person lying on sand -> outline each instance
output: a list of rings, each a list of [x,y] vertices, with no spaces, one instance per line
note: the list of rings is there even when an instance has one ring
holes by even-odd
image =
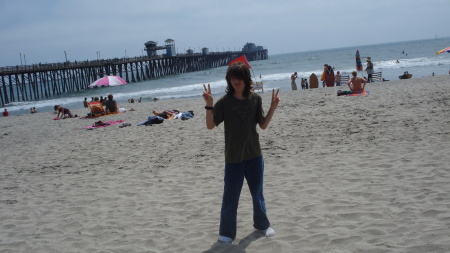
[[[176,115],[180,113],[180,112],[181,111],[173,109],[175,110],[164,110],[163,112],[159,112],[155,110],[152,110],[152,113],[156,116],[163,117],[161,118],[167,119],[171,119],[175,118]]]

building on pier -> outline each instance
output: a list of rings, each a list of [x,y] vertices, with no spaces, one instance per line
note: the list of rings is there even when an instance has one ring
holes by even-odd
[[[144,42],[145,47],[144,51],[147,51],[147,56],[149,57],[153,57],[158,56],[158,55],[157,51],[161,50],[165,50],[165,52],[164,56],[169,57],[171,57],[176,56],[175,41],[172,39],[167,39],[164,46],[157,46],[157,42],[153,41],[149,41],[145,43]]]

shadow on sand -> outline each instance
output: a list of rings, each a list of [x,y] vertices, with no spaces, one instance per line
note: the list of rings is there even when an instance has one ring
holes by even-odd
[[[248,235],[244,238],[240,240],[239,244],[235,245],[231,244],[225,244],[218,242],[214,243],[211,247],[211,248],[207,250],[202,252],[203,253],[232,253],[230,252],[237,253],[244,253],[246,252],[246,248],[253,242],[263,237],[266,237],[260,232],[262,231],[254,231]]]

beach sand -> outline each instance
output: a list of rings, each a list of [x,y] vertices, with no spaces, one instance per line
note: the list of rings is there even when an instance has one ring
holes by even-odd
[[[224,154],[223,125],[210,131],[205,128],[204,99],[168,100],[138,104],[122,104],[118,106],[137,110],[95,119],[68,119],[55,121],[53,112],[0,118],[0,252],[128,252],[413,252],[450,252],[450,75],[368,84],[369,96],[336,97],[337,89],[345,90],[349,87],[280,92],[281,102],[268,128],[258,130],[265,160],[265,196],[268,215],[276,235],[270,238],[263,237],[252,228],[252,204],[248,187],[244,185],[239,208],[237,237],[232,246],[217,243],[223,179]],[[188,120],[166,120],[163,124],[150,126],[135,126],[139,122],[146,120],[153,110],[173,109],[194,110],[195,118]],[[82,129],[99,120],[124,120],[133,126],[119,128],[120,124],[92,130]],[[264,109],[269,108],[271,92],[262,93]],[[87,115],[88,109],[72,110],[79,115]]]

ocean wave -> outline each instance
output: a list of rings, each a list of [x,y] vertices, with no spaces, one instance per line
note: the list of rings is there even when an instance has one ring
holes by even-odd
[[[421,57],[423,58],[402,59],[394,60],[382,61],[374,62],[374,68],[377,69],[398,69],[416,67],[436,66],[441,65],[446,65],[450,64],[450,59],[446,59],[441,57],[429,58]]]

